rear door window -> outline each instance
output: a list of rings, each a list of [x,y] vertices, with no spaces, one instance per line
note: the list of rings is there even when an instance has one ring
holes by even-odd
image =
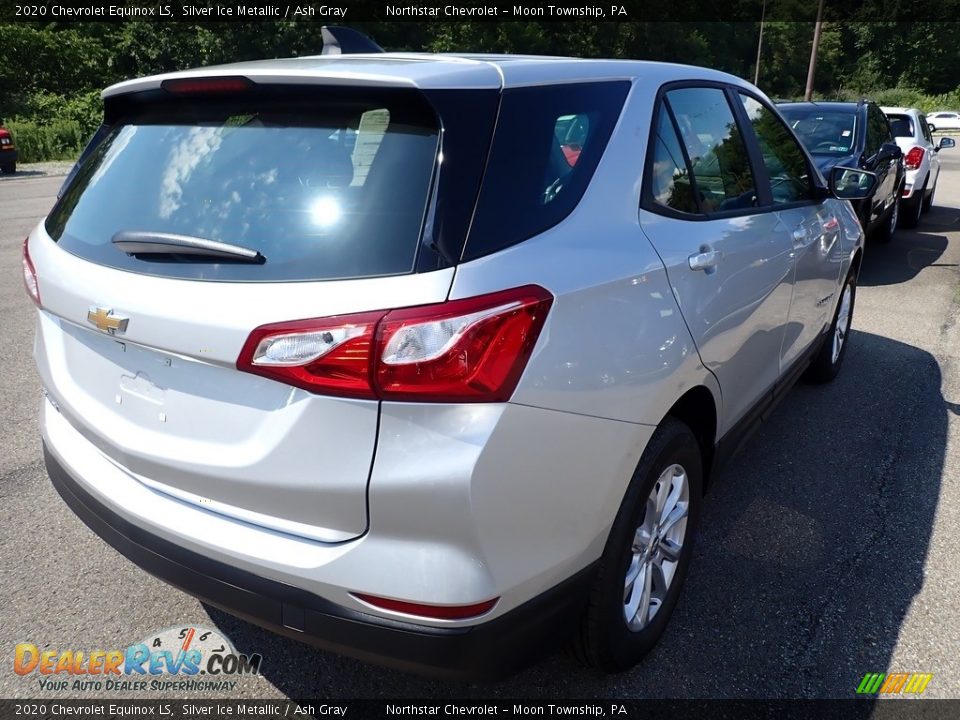
[[[338,93],[322,101],[236,98],[214,102],[192,97],[192,102],[149,108],[121,118],[83,162],[45,224],[50,235],[66,250],[101,264],[142,273],[192,279],[239,281],[327,280],[408,273],[413,270],[437,157],[439,132],[436,114],[417,92],[363,93]],[[262,265],[171,254],[130,256],[111,242],[122,232],[165,233],[217,241],[258,251],[265,259]]]
[[[658,113],[657,127],[650,166],[649,188],[654,201],[658,204],[680,212],[692,214],[700,212],[693,186],[688,164],[667,106],[661,104]]]

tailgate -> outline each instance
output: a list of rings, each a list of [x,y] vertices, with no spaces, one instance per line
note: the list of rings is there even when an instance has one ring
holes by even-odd
[[[333,542],[354,538],[367,529],[366,487],[377,435],[378,403],[374,400],[319,394],[236,369],[237,358],[252,330],[265,324],[440,302],[448,295],[453,269],[415,272],[439,151],[439,120],[424,96],[414,89],[263,87],[238,78],[196,88],[197,81],[108,103],[104,130],[84,154],[58,202],[28,244],[42,296],[36,354],[44,388],[66,418],[106,456],[145,485],[186,502],[282,532]]]
[[[321,283],[259,284],[208,283],[141,276],[89,263],[58,248],[40,228],[31,237],[30,251],[37,268],[44,306],[39,314],[36,357],[44,388],[70,422],[115,463],[155,490],[262,526],[323,541],[342,541],[363,533],[366,527],[366,485],[375,445],[378,416],[377,401],[320,396],[236,369],[234,363],[252,327],[271,321],[377,309],[390,302],[413,305],[443,300],[449,287],[453,269],[426,274]],[[125,332],[112,336],[97,329],[87,318],[91,306],[105,309],[128,320]]]

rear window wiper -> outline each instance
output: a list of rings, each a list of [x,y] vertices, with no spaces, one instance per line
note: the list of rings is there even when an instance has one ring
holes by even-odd
[[[113,235],[112,242],[116,247],[131,256],[144,255],[194,256],[198,258],[223,258],[239,262],[262,263],[267,260],[259,251],[245,247],[197,237],[169,233],[146,231],[120,231]]]

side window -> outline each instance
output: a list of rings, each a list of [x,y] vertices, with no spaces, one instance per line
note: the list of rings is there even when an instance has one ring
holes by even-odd
[[[769,177],[774,204],[787,204],[807,200],[813,198],[813,188],[811,175],[807,160],[798,143],[775,113],[752,97],[740,93],[740,97],[758,140],[762,153],[764,165]]]
[[[878,122],[877,113],[873,112],[873,106],[868,106],[867,112],[865,152],[867,157],[873,157],[878,152],[880,147],[884,141],[885,129],[884,125]]]
[[[882,125],[883,129],[881,137],[883,138],[881,143],[895,143],[894,137],[891,126],[887,117],[878,107],[873,106],[874,111],[878,117],[878,122]]]
[[[594,82],[509,88],[502,92],[499,116],[463,259],[468,260],[490,254],[530,238],[562,222],[580,203],[602,158],[624,106],[630,87],[627,81]]]
[[[756,187],[743,139],[723,90],[715,88],[682,88],[667,92],[667,100],[677,122],[690,162],[694,182],[702,211],[706,213],[750,208],[757,204]]]
[[[884,143],[892,143],[893,139],[889,124],[882,112],[874,105],[868,105],[868,142],[867,155],[870,157],[876,154]]]
[[[668,109],[665,104],[661,104],[658,114],[657,130],[652,151],[650,178],[650,192],[657,203],[681,212],[698,213],[699,209],[693,189],[689,170]]]

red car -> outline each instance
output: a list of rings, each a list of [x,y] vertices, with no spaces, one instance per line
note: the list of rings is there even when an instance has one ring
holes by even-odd
[[[12,174],[16,172],[16,165],[18,157],[18,152],[15,146],[12,135],[8,129],[0,127],[0,169],[3,173]]]

